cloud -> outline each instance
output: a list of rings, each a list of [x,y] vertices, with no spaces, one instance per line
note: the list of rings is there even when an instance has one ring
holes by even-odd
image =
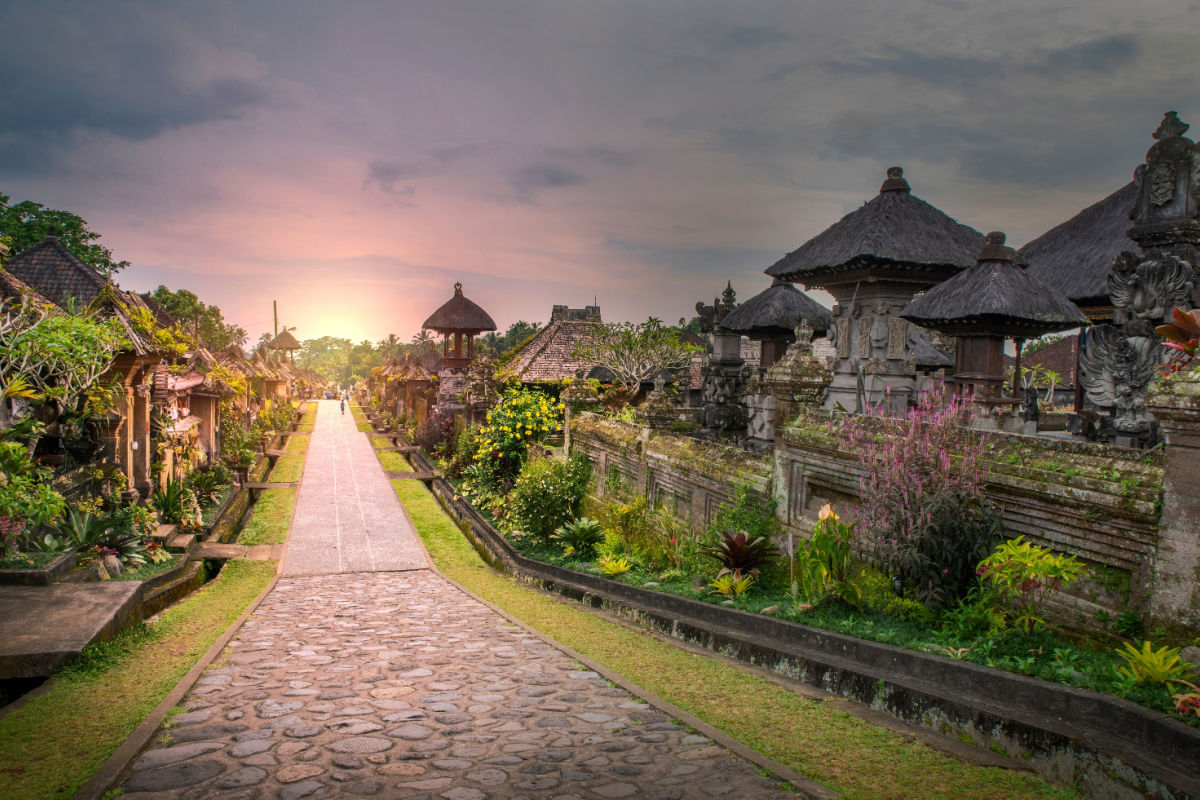
[[[511,199],[521,203],[533,202],[539,190],[562,188],[582,184],[586,179],[582,174],[563,165],[547,162],[535,162],[520,168],[509,178],[509,184],[513,191]]]
[[[634,163],[635,158],[632,152],[626,151],[621,151],[599,146],[577,148],[549,147],[545,151],[547,156],[554,159],[594,164],[607,167],[627,167]]]
[[[363,189],[374,183],[384,193],[409,196],[414,195],[415,187],[408,185],[397,188],[396,184],[445,174],[458,164],[472,158],[488,155],[500,149],[501,145],[496,142],[479,142],[433,148],[418,158],[411,160],[375,160],[367,163],[367,176],[363,183]]]
[[[105,136],[131,141],[147,140],[175,128],[240,118],[253,109],[283,102],[284,98],[257,59],[242,50],[218,47],[184,27],[164,19],[155,8],[138,6],[138,13],[121,14],[94,6],[74,6],[62,12],[48,5],[14,5],[0,15],[0,27],[5,33],[4,47],[0,48],[0,107],[5,109],[4,136],[0,140],[0,168],[21,170],[30,160],[43,169],[77,145]]]

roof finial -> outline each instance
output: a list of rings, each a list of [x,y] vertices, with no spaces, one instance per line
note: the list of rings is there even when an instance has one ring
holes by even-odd
[[[978,257],[978,261],[1014,261],[1015,251],[1005,245],[1006,239],[1005,233],[997,231],[986,233],[986,243]]]
[[[462,283],[457,281],[454,285],[455,295],[463,295],[462,288]]]
[[[1179,120],[1176,111],[1167,111],[1162,122],[1153,135],[1154,139],[1159,140],[1170,138],[1181,137],[1191,126]]]
[[[45,238],[57,242],[60,234],[60,229],[58,225],[52,222],[47,228]]]
[[[902,192],[906,193],[910,192],[910,186],[903,176],[903,168],[899,166],[892,166],[887,169],[887,178],[882,185],[880,189],[881,193],[893,191]]]

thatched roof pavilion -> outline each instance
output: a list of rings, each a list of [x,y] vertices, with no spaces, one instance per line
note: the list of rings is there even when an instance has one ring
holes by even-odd
[[[761,343],[760,367],[764,369],[769,367],[782,356],[788,345],[795,341],[795,328],[805,319],[816,336],[824,335],[832,324],[830,311],[796,288],[791,283],[775,278],[770,287],[744,302],[722,318],[719,325],[726,330],[742,334]]]
[[[905,273],[917,284],[932,285],[971,265],[984,242],[982,234],[972,228],[960,224],[940,210],[913,195],[901,167],[890,167],[877,196],[765,270],[768,275],[807,286],[825,288],[878,276],[878,268],[885,268],[892,279],[904,280]]]
[[[1058,291],[1029,274],[1013,249],[1005,245],[1005,235],[999,231],[987,234],[987,243],[980,252],[975,266],[932,288],[912,302],[900,316],[918,325],[959,337],[955,378],[959,383],[972,386],[990,397],[1004,382],[1003,342],[1007,337],[1017,340],[1018,352],[1025,338],[1087,325],[1089,320],[1078,307]]]
[[[495,322],[481,307],[463,295],[461,282],[456,282],[454,286],[454,295],[425,320],[421,327],[443,334],[443,357],[451,367],[465,367],[473,357],[473,337],[482,332],[496,330]],[[462,345],[464,335],[467,339],[467,349],[464,356]],[[453,348],[450,347],[450,337],[453,336]]]
[[[1130,216],[1136,201],[1135,183],[1131,182],[1022,247],[1018,253],[1028,264],[1028,273],[1059,292],[1080,307],[1094,321],[1110,320],[1112,316],[1112,304],[1108,294],[1107,279],[1115,258],[1123,251],[1133,250],[1137,245],[1126,235],[1132,224]]]
[[[773,278],[828,290],[837,301],[832,312],[836,353],[834,377],[826,397],[826,407],[860,408],[863,402],[873,405],[887,401],[893,413],[903,413],[918,387],[918,370],[940,360],[918,333],[898,315],[918,293],[973,265],[985,238],[977,231],[960,223],[912,194],[901,167],[890,167],[878,195],[765,270]]]

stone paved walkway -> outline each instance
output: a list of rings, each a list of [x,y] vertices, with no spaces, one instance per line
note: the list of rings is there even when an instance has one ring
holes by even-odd
[[[413,553],[422,553],[398,504],[386,507],[364,465],[355,461],[365,439],[333,404],[322,404],[298,503],[314,508],[311,520],[324,525],[325,540],[306,530],[307,556],[292,551],[298,540],[289,539],[288,572],[185,699],[186,713],[176,715],[155,745],[136,760],[123,785],[128,798],[281,798],[376,797],[458,800],[611,800],[615,798],[779,798],[793,796],[759,775],[753,765],[676,723],[467,595],[429,569],[413,569]],[[357,512],[326,492],[332,474],[343,492],[379,506]]]

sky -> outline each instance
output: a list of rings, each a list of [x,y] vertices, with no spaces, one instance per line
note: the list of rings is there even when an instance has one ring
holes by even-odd
[[[118,278],[125,289],[189,288],[257,337],[271,328],[271,302],[299,338],[409,339],[459,282],[503,330],[518,319],[546,323],[554,303],[578,308],[598,300],[605,321],[688,318],[731,282],[743,301],[770,285],[762,270],[875,195],[889,165],[903,165],[914,194],[980,231],[1003,230],[1018,247],[1125,184],[1142,158],[1165,111],[1200,126],[1200,0],[989,0],[788,1],[530,0],[147,2],[0,2],[0,193],[78,213],[128,267]]]

